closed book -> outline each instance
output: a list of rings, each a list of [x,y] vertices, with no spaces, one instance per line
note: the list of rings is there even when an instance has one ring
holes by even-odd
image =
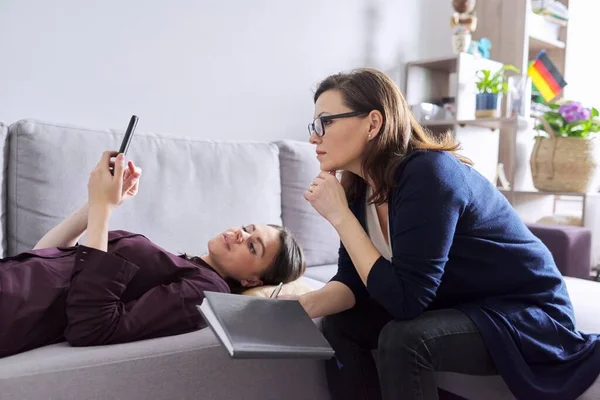
[[[275,299],[208,291],[204,291],[205,298],[197,308],[222,344],[227,350],[232,358],[296,358],[329,359],[334,355],[333,350],[318,328],[297,300]]]

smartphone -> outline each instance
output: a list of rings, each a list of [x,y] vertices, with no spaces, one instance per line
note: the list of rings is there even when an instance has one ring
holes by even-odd
[[[136,126],[138,121],[138,117],[134,115],[132,115],[124,137],[120,147],[119,152],[120,153],[126,154],[133,135]]]
[[[132,115],[124,137],[120,146],[119,153],[126,154],[130,144],[134,131],[138,121],[138,116]],[[114,168],[111,161],[111,167],[109,167],[111,174],[114,175]]]

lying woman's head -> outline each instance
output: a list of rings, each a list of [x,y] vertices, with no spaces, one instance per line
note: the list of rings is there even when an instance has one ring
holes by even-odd
[[[286,283],[293,281],[301,277],[305,270],[305,262],[302,249],[294,237],[287,229],[277,225],[249,225],[232,228],[210,239],[208,243],[208,254],[201,257],[224,278],[228,281],[233,292],[238,292],[246,288],[263,285],[276,285],[281,282]]]

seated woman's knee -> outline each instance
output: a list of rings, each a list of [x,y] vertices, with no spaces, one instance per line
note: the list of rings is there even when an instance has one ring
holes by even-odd
[[[415,352],[419,351],[421,346],[427,339],[427,327],[420,323],[419,319],[405,321],[391,321],[386,324],[379,335],[378,348],[382,351],[391,351],[395,352],[404,351],[410,351]]]

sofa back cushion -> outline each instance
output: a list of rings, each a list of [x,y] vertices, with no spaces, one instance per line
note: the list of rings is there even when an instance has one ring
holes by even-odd
[[[276,141],[279,148],[281,171],[282,199],[282,217],[284,225],[295,235],[303,247],[308,267],[329,264],[337,263],[340,239],[332,225],[319,214],[304,198],[304,193],[320,171],[319,163],[316,158],[315,147],[309,143],[291,140]]]
[[[281,224],[281,194],[278,149],[274,144],[259,142],[234,142],[188,139],[141,132],[137,130],[132,140],[126,158],[133,160],[143,171],[138,195],[118,208],[111,218],[110,229],[123,229],[144,234],[167,250],[198,255],[205,251],[208,239],[230,227],[253,223],[259,224],[268,223]],[[9,140],[8,187],[8,251],[11,255],[33,247],[46,232],[86,201],[89,174],[106,149],[118,149],[124,134],[124,130],[94,130],[30,120],[22,120],[10,126]]]
[[[6,179],[8,159],[7,155],[8,149],[7,140],[8,126],[1,122],[0,123],[0,164],[2,171],[0,178],[0,257],[6,256],[7,243],[6,228],[7,195],[6,190],[7,184]]]

